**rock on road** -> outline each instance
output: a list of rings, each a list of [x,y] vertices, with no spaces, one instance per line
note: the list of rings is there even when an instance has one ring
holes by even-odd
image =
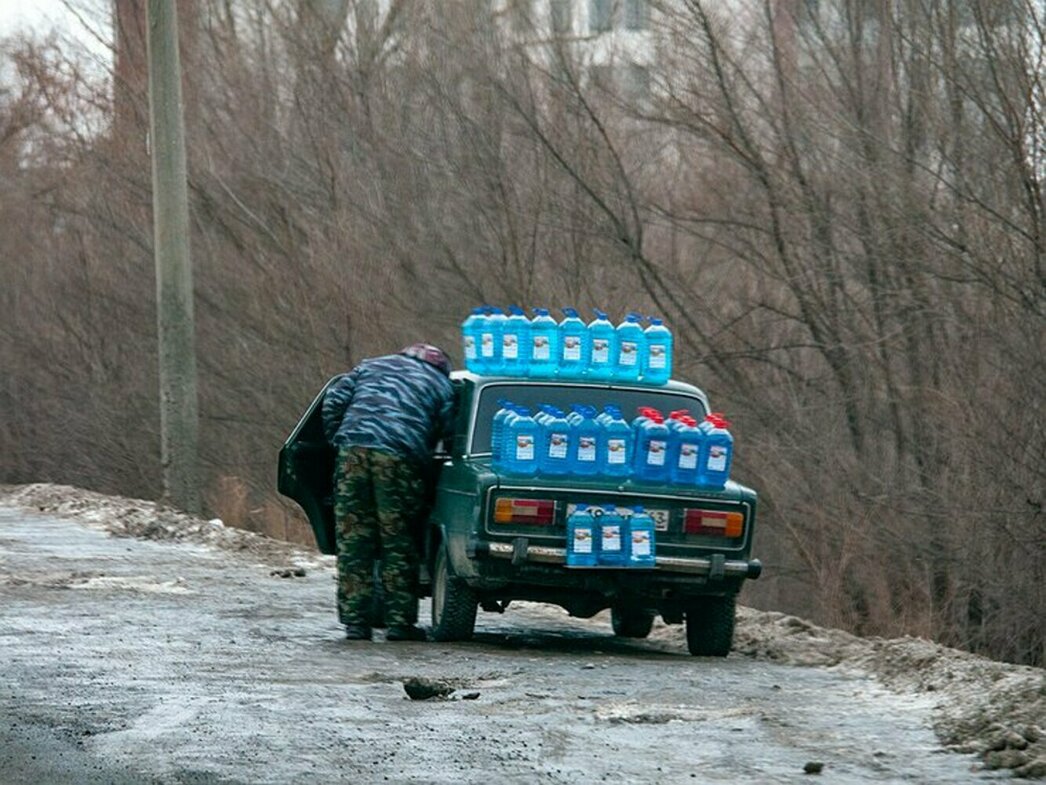
[[[206,546],[116,538],[86,525],[0,507],[0,783],[257,783],[320,782],[516,783],[635,782],[761,783],[827,781],[834,783],[969,783],[992,778],[972,771],[974,756],[944,753],[930,728],[927,698],[890,693],[868,677],[831,669],[777,665],[735,655],[722,660],[689,657],[678,640],[625,641],[614,638],[605,619],[572,620],[556,608],[527,604],[501,615],[480,613],[476,641],[466,644],[400,643],[343,641],[333,611],[333,581],[329,561],[297,578],[274,577],[270,566]],[[411,676],[447,680],[458,690],[446,700],[408,700],[402,683]],[[821,775],[802,773],[810,762],[824,763]]]

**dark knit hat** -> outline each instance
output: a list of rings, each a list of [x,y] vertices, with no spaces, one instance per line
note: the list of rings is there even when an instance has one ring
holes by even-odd
[[[421,343],[415,343],[401,350],[400,354],[416,358],[432,365],[449,377],[451,370],[450,360],[444,351],[439,348],[432,345]]]

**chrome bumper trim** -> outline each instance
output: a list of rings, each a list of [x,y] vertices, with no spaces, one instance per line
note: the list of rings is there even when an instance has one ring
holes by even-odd
[[[709,575],[713,569],[713,560],[705,557],[688,558],[684,557],[656,556],[656,569],[660,571],[701,575]],[[552,564],[566,564],[566,552],[564,548],[535,545],[526,545],[525,561]],[[750,561],[728,560],[722,562],[722,573],[728,577],[757,578],[761,571],[761,563],[756,559]],[[486,549],[491,557],[512,559],[518,547],[512,543],[491,542],[487,544]]]

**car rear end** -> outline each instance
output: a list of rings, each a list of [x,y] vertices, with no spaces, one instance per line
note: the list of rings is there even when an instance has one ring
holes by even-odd
[[[578,483],[563,482],[519,483],[504,480],[488,489],[483,506],[482,526],[469,543],[468,554],[476,566],[476,585],[510,583],[522,585],[584,593],[591,592],[653,607],[670,615],[689,598],[713,594],[736,594],[744,580],[760,576],[761,564],[750,556],[756,511],[756,496],[751,490],[732,483],[720,493],[685,493],[663,488],[657,490],[627,483],[612,489]],[[642,505],[655,521],[655,565],[652,570],[626,567],[572,569],[566,566],[567,519],[579,504],[604,509]],[[576,597],[580,604],[597,604],[595,598]],[[547,591],[533,591],[535,600]]]
[[[468,436],[469,464],[483,467],[484,482],[475,501],[475,516],[461,563],[455,569],[475,590],[492,592],[502,597],[555,601],[576,615],[588,616],[612,604],[623,603],[656,610],[668,621],[679,621],[687,606],[701,596],[735,596],[745,580],[760,576],[760,561],[750,558],[756,515],[756,492],[731,481],[721,490],[646,484],[630,480],[591,478],[514,477],[490,471],[488,423],[496,409],[496,400],[504,398],[528,405],[548,401],[565,409],[570,402],[619,405],[623,410],[643,404],[667,411],[686,408],[700,418],[707,412],[707,401],[698,389],[674,381],[662,389],[628,386],[473,380],[471,424]],[[642,506],[655,521],[655,563],[653,568],[612,567],[572,568],[567,566],[567,519],[578,505],[609,509]]]

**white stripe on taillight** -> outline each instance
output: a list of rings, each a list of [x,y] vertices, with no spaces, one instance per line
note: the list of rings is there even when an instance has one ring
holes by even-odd
[[[683,532],[689,534],[707,535],[734,538],[742,537],[744,531],[744,515],[739,512],[730,512],[695,509],[684,509]]]
[[[500,524],[553,525],[555,517],[555,500],[522,499],[503,497],[495,501],[494,522]]]

